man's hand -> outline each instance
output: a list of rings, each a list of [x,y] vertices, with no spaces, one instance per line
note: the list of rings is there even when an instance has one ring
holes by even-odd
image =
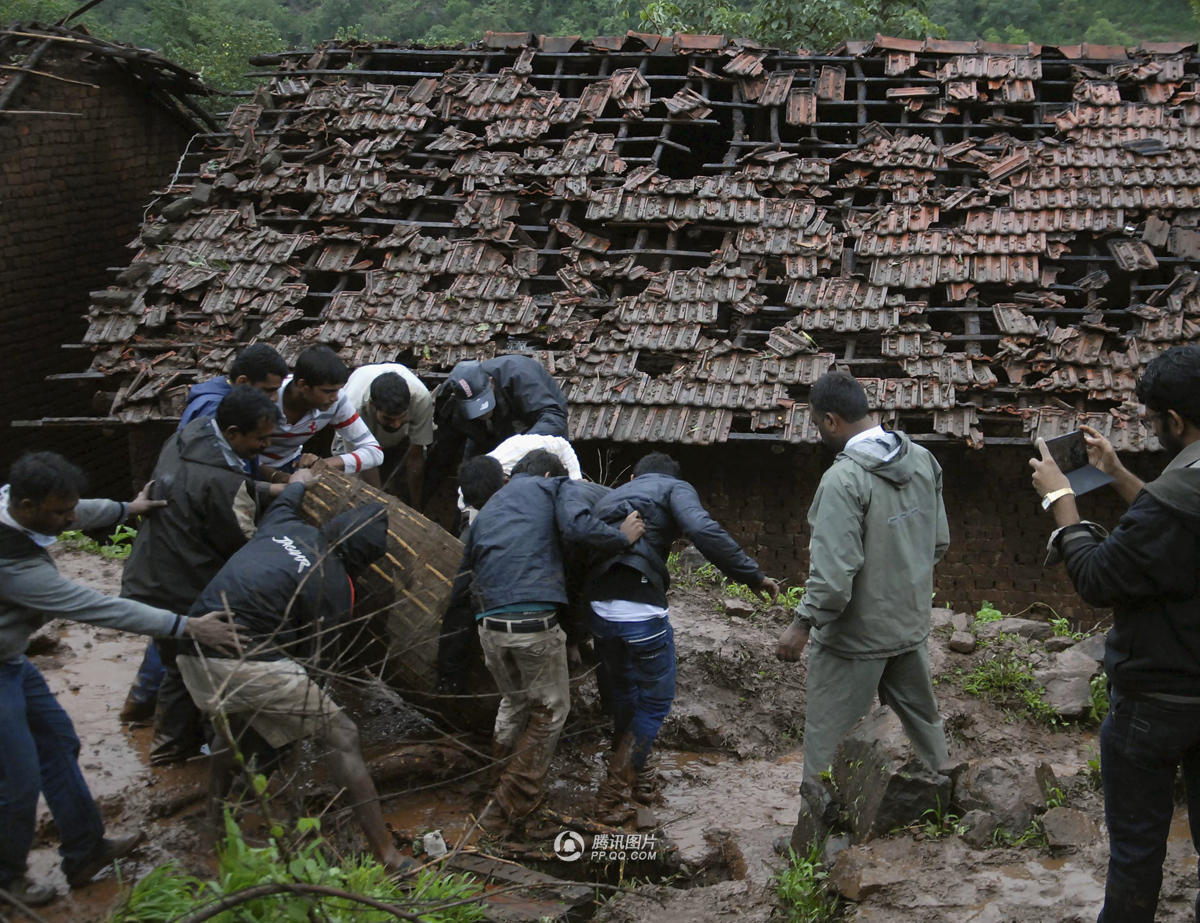
[[[299,483],[307,485],[316,480],[320,473],[313,468],[302,468],[295,471],[289,475],[287,482],[289,484]]]
[[[309,468],[313,466],[321,460],[319,456],[313,453],[303,453],[298,459],[295,467],[298,469]]]
[[[315,476],[319,476],[328,471],[333,471],[344,472],[345,468],[344,464],[339,457],[327,457],[323,458],[319,458],[307,469],[312,471]]]
[[[798,627],[794,622],[779,638],[776,649],[776,656],[779,660],[792,662],[800,660],[803,651],[809,639],[809,630]]]
[[[1089,463],[1103,472],[1114,477],[1119,474],[1123,467],[1111,442],[1097,430],[1087,425],[1081,425],[1080,429],[1084,435]]]
[[[169,501],[149,499],[155,482],[151,480],[145,484],[133,500],[127,504],[127,516],[134,516],[143,515],[151,510],[167,506]]]
[[[631,545],[637,542],[643,535],[645,531],[645,525],[640,513],[635,510],[627,515],[619,527],[622,533]]]
[[[229,654],[241,654],[241,639],[238,627],[234,623],[229,613],[221,610],[215,610],[198,617],[189,617],[186,624],[186,633],[195,641],[207,647],[213,648]]]
[[[757,592],[761,594],[766,601],[773,603],[777,600],[780,592],[778,583],[770,578],[765,578],[758,588]]]
[[[1040,454],[1040,459],[1031,459],[1029,463],[1033,470],[1032,480],[1033,486],[1041,498],[1052,492],[1061,489],[1070,487],[1070,482],[1053,459],[1044,439],[1039,437],[1035,443]]]

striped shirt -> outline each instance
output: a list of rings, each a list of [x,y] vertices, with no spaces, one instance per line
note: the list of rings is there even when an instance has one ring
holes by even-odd
[[[284,394],[293,377],[289,375],[282,383],[277,396],[280,419],[267,447],[259,456],[260,463],[279,468],[289,464],[299,457],[307,440],[327,426],[332,426],[340,440],[350,450],[338,456],[348,474],[377,467],[383,462],[383,450],[361,417],[344,394],[340,394],[336,402],[327,410],[310,410],[294,423],[286,421],[283,406]]]

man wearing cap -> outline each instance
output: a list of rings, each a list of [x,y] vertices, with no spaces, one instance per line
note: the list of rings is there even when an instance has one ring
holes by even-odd
[[[568,408],[565,395],[546,369],[534,359],[524,355],[506,355],[483,361],[471,360],[458,363],[434,395],[437,432],[429,455],[425,493],[430,494],[442,477],[464,460],[489,452],[511,436],[521,433],[567,437]]]

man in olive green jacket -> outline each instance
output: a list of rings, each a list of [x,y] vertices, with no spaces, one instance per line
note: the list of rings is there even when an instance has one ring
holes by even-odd
[[[871,419],[863,386],[847,373],[833,370],[814,383],[810,396],[811,413],[825,444],[840,453],[822,478],[810,509],[810,567],[804,595],[791,625],[779,639],[776,654],[780,660],[797,661],[811,636],[808,670],[803,792],[809,798],[821,772],[830,768],[840,739],[871,709],[875,695],[897,713],[918,755],[936,771],[948,761],[946,741],[933,690],[927,645],[932,603],[933,568],[949,545],[949,530],[942,495],[942,472],[933,455],[901,433],[886,432]]]

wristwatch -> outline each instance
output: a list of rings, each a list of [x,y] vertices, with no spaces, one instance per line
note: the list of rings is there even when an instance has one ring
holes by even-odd
[[[1075,496],[1075,491],[1070,487],[1065,487],[1047,493],[1041,500],[1041,505],[1043,510],[1049,510],[1052,504],[1063,497],[1070,495]]]

